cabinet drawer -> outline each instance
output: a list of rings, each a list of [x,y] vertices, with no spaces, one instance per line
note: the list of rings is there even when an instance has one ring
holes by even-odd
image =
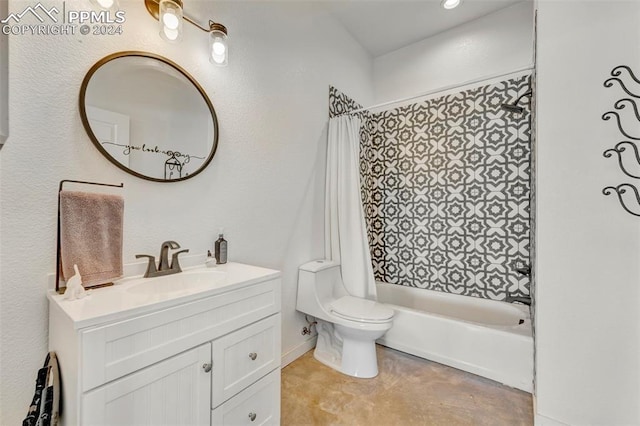
[[[248,425],[252,426],[263,425],[280,425],[280,368],[277,369],[261,379],[257,382],[231,399],[221,405],[212,411],[211,424],[215,426],[222,425]]]
[[[160,311],[81,332],[82,390],[87,391],[108,382],[216,338],[279,311],[280,307],[279,280],[271,280]]]
[[[225,336],[213,342],[212,407],[216,407],[268,373],[280,366],[280,314],[277,314]]]

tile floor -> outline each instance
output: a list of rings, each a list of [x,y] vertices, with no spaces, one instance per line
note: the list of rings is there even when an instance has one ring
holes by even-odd
[[[356,379],[334,371],[315,360],[311,351],[284,368],[282,372],[282,412],[281,425],[286,426],[309,425],[389,426],[434,425],[450,426],[455,425],[533,425],[532,398],[529,394],[481,377],[384,347],[378,346],[379,375],[373,379]]]

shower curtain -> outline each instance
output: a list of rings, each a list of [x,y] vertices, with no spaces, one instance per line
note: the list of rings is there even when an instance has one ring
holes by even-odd
[[[329,119],[325,198],[325,258],[341,263],[341,273],[346,290],[353,296],[376,300],[376,289],[361,198],[359,163],[360,139],[360,118],[343,116]]]

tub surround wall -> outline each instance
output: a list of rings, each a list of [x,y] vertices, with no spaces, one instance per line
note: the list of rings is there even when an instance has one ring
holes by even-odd
[[[363,194],[374,272],[378,281],[503,301],[507,294],[529,295],[529,280],[516,272],[515,268],[529,263],[530,131],[529,113],[513,114],[503,111],[499,105],[511,102],[530,88],[529,75],[508,80],[374,114],[360,114],[364,119],[361,144]],[[358,104],[333,89],[330,93],[331,111],[352,111]],[[526,108],[528,97],[520,104]]]
[[[0,425],[20,424],[32,399],[35,376],[47,352],[46,274],[55,271],[56,199],[58,181],[65,178],[125,183],[124,263],[133,263],[136,252],[157,255],[161,242],[173,238],[194,255],[213,248],[219,226],[224,226],[231,260],[282,270],[282,353],[301,354],[313,345],[299,332],[307,323],[295,309],[298,265],[323,255],[324,162],[326,147],[326,90],[331,80],[364,101],[371,103],[371,58],[331,16],[322,16],[310,4],[267,2],[188,2],[189,13],[194,17],[213,18],[225,24],[232,34],[230,64],[222,69],[208,63],[206,34],[186,24],[182,44],[167,44],[158,37],[157,22],[149,16],[142,1],[119,2],[127,13],[122,36],[10,36],[11,137],[0,152],[1,265],[0,286]],[[216,109],[220,126],[219,148],[210,166],[195,178],[182,182],[166,184],[140,180],[116,168],[95,149],[83,130],[77,107],[78,92],[85,73],[99,58],[121,50],[143,50],[163,55],[184,67],[204,87]],[[67,10],[90,8],[88,1],[66,0]],[[8,10],[17,12],[34,3],[11,0]]]

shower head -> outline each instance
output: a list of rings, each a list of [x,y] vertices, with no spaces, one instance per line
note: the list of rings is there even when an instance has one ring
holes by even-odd
[[[519,106],[518,105],[518,104],[523,97],[530,96],[532,95],[532,91],[530,89],[529,91],[518,97],[516,101],[511,104],[502,104],[501,107],[504,110],[513,113],[520,113],[520,114],[524,112],[524,108]]]

